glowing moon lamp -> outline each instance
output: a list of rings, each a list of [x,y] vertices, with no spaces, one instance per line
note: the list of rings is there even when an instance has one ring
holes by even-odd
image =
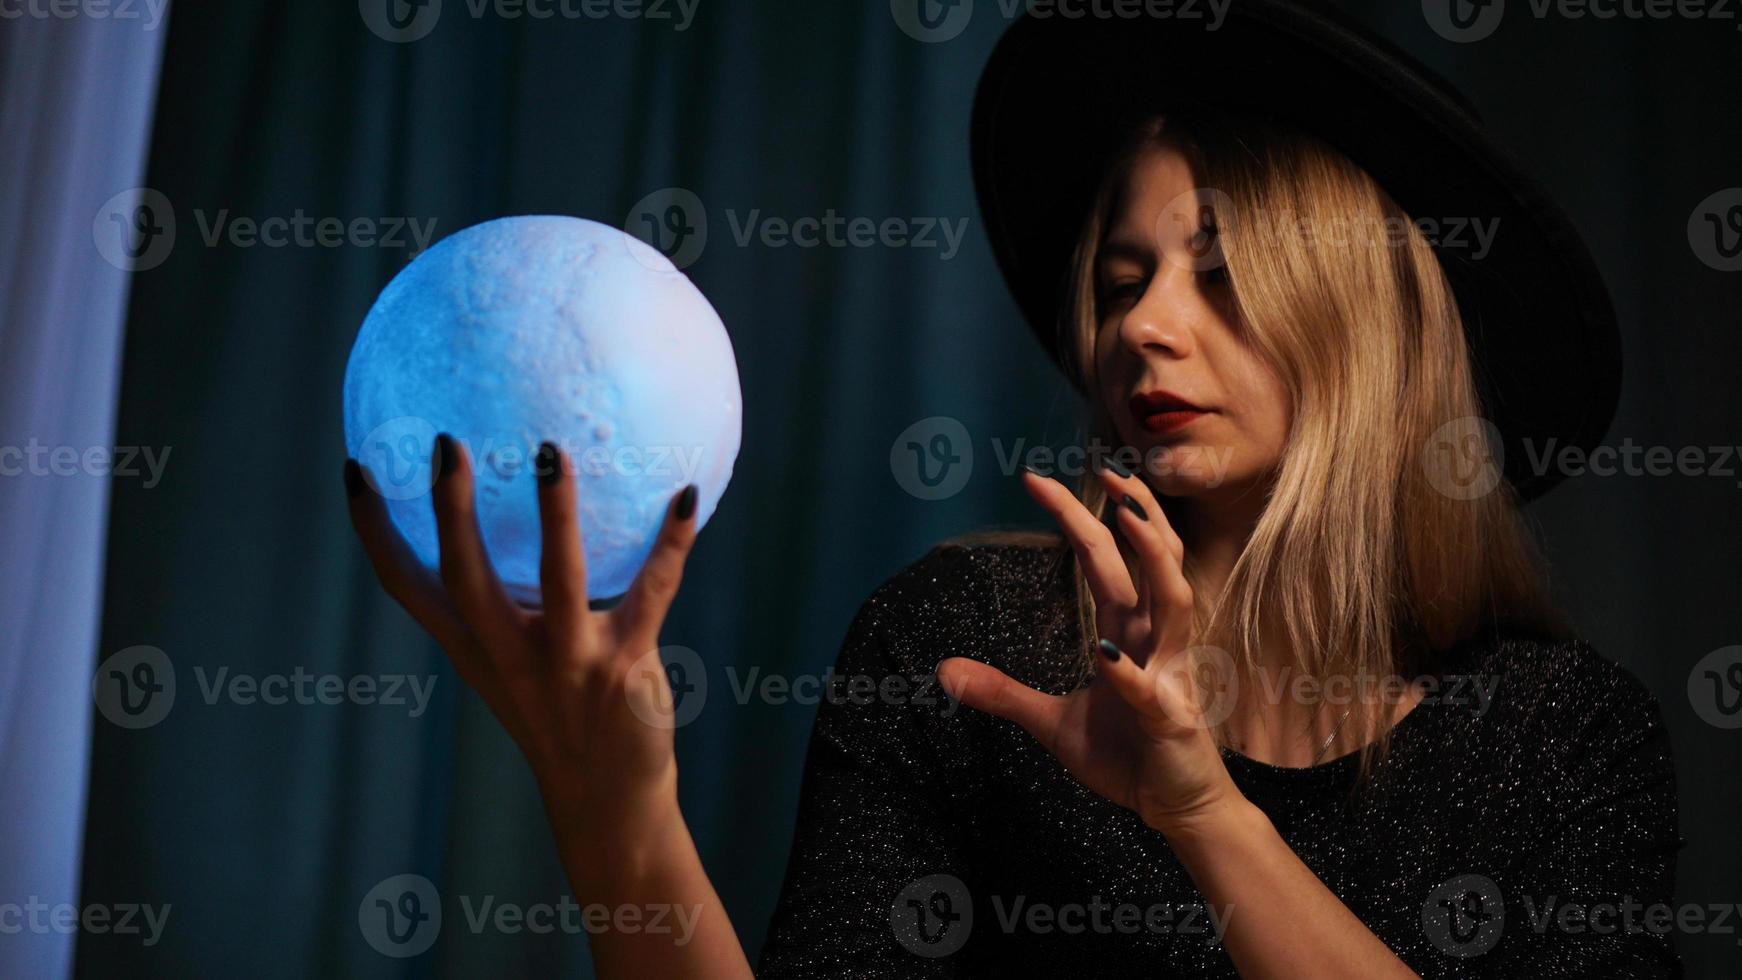
[[[384,497],[390,518],[426,568],[438,568],[438,545],[430,495],[435,434],[447,431],[468,448],[473,465],[478,516],[489,558],[514,599],[538,605],[540,535],[534,462],[540,442],[555,442],[576,470],[579,519],[591,599],[604,599],[625,593],[649,553],[671,497],[692,481],[698,487],[697,527],[709,520],[729,481],[741,441],[741,392],[733,348],[720,318],[701,292],[657,250],[609,225],[571,217],[529,216],[493,220],[458,231],[421,254],[389,282],[366,317],[349,358],[342,394],[347,452],[367,469],[371,486]]]

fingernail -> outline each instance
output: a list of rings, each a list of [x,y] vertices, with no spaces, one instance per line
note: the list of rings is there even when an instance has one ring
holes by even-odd
[[[1136,501],[1131,495],[1127,494],[1123,496],[1122,504],[1140,519],[1146,521],[1148,520],[1147,514],[1141,504]]]
[[[1101,653],[1109,662],[1117,662],[1121,656],[1119,649],[1110,641],[1104,638],[1099,640],[1098,645]]]
[[[1106,468],[1123,478],[1132,478],[1135,474],[1125,466],[1116,458],[1116,457],[1110,456],[1103,457],[1103,462]]]
[[[697,500],[697,487],[693,483],[686,486],[680,493],[676,502],[675,513],[678,520],[688,520],[694,512]]]
[[[562,466],[557,449],[553,443],[547,441],[540,444],[535,463],[535,472],[540,484],[548,486],[556,483],[561,475]]]
[[[1028,473],[1035,475],[1038,477],[1044,476],[1040,472],[1033,467],[1025,463],[1021,464],[1021,468]]]
[[[347,457],[344,466],[344,482],[348,498],[355,498],[363,490],[364,482],[360,466],[354,459]]]
[[[435,477],[436,483],[445,478],[458,466],[458,451],[457,444],[451,435],[444,432],[437,434],[435,448],[435,462],[436,470]]]

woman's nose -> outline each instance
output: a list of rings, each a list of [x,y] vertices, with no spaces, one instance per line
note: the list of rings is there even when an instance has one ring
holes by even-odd
[[[1194,319],[1194,277],[1190,271],[1165,265],[1151,280],[1146,290],[1123,319],[1120,329],[1121,341],[1134,353],[1141,354],[1147,349],[1179,358],[1190,356],[1195,346],[1189,325]]]

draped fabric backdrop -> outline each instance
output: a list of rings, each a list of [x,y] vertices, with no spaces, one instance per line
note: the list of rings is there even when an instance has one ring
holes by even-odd
[[[965,132],[974,78],[1005,22],[1000,4],[981,3],[959,38],[920,44],[901,31],[886,1],[701,0],[690,25],[649,17],[530,19],[462,0],[389,11],[440,11],[427,36],[402,44],[372,32],[356,3],[235,2],[178,7],[170,26],[147,181],[174,209],[177,236],[167,261],[134,277],[115,442],[171,450],[161,481],[115,480],[99,659],[140,644],[159,649],[177,684],[172,708],[146,729],[95,720],[83,901],[171,905],[160,940],[87,932],[78,939],[81,976],[535,976],[588,971],[584,937],[498,929],[493,909],[556,902],[567,892],[527,771],[480,702],[461,688],[434,645],[380,592],[347,524],[341,487],[340,382],[353,334],[377,291],[416,251],[404,219],[441,236],[497,215],[560,212],[628,226],[691,191],[707,242],[688,272],[721,312],[738,352],[745,397],[745,438],[734,481],[696,550],[663,641],[695,649],[709,665],[706,710],[678,734],[683,801],[703,857],[749,949],[759,946],[784,862],[811,704],[736,697],[751,672],[816,676],[830,664],[852,612],[877,583],[940,538],[977,525],[1044,522],[1014,482],[1014,449],[1075,439],[1077,404],[1025,332],[991,262],[971,197]],[[1703,265],[1688,247],[1687,218],[1703,197],[1738,181],[1742,119],[1699,95],[1739,88],[1738,34],[1715,23],[1538,20],[1518,13],[1489,41],[1456,46],[1430,33],[1414,4],[1357,5],[1469,92],[1578,219],[1615,287],[1630,355],[1625,403],[1609,440],[1699,446],[1735,442],[1738,278]],[[1683,901],[1733,901],[1742,866],[1723,820],[1737,809],[1737,739],[1697,718],[1686,694],[1690,667],[1709,650],[1739,641],[1738,490],[1731,479],[1592,478],[1571,481],[1533,509],[1556,563],[1556,583],[1587,636],[1642,677],[1666,705],[1684,785]],[[895,479],[890,450],[906,427],[938,415],[962,424],[974,467],[961,492],[922,500]],[[376,885],[406,874],[428,878],[444,916],[430,952],[400,959],[380,953],[358,916]],[[934,230],[932,248],[778,245],[766,221],[830,217],[967,222],[958,253]],[[435,678],[428,705],[260,703],[231,682],[319,676]],[[249,221],[341,220],[345,244],[269,244],[250,235]],[[1735,959],[1725,936],[1688,936],[1681,944],[1695,970]]]
[[[111,216],[130,217],[131,194],[142,181],[163,34],[161,24],[142,20],[34,19],[0,19],[0,289],[0,830],[0,977],[59,977],[69,973],[75,936],[63,929],[29,927],[19,914],[52,924],[29,906],[70,906],[77,902],[91,713],[91,657],[98,637],[110,463],[128,285],[125,252],[100,253],[95,242]]]

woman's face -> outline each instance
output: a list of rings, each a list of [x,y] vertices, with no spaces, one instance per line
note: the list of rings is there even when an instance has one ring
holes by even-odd
[[[1215,228],[1200,223],[1198,196],[1186,157],[1170,145],[1154,145],[1135,159],[1097,257],[1095,276],[1099,322],[1095,352],[1102,399],[1123,441],[1140,452],[1141,475],[1160,493],[1171,496],[1234,499],[1267,482],[1282,455],[1290,420],[1285,388],[1278,377],[1235,330],[1231,291],[1217,250],[1210,248]],[[1127,450],[1120,461],[1133,463]]]

